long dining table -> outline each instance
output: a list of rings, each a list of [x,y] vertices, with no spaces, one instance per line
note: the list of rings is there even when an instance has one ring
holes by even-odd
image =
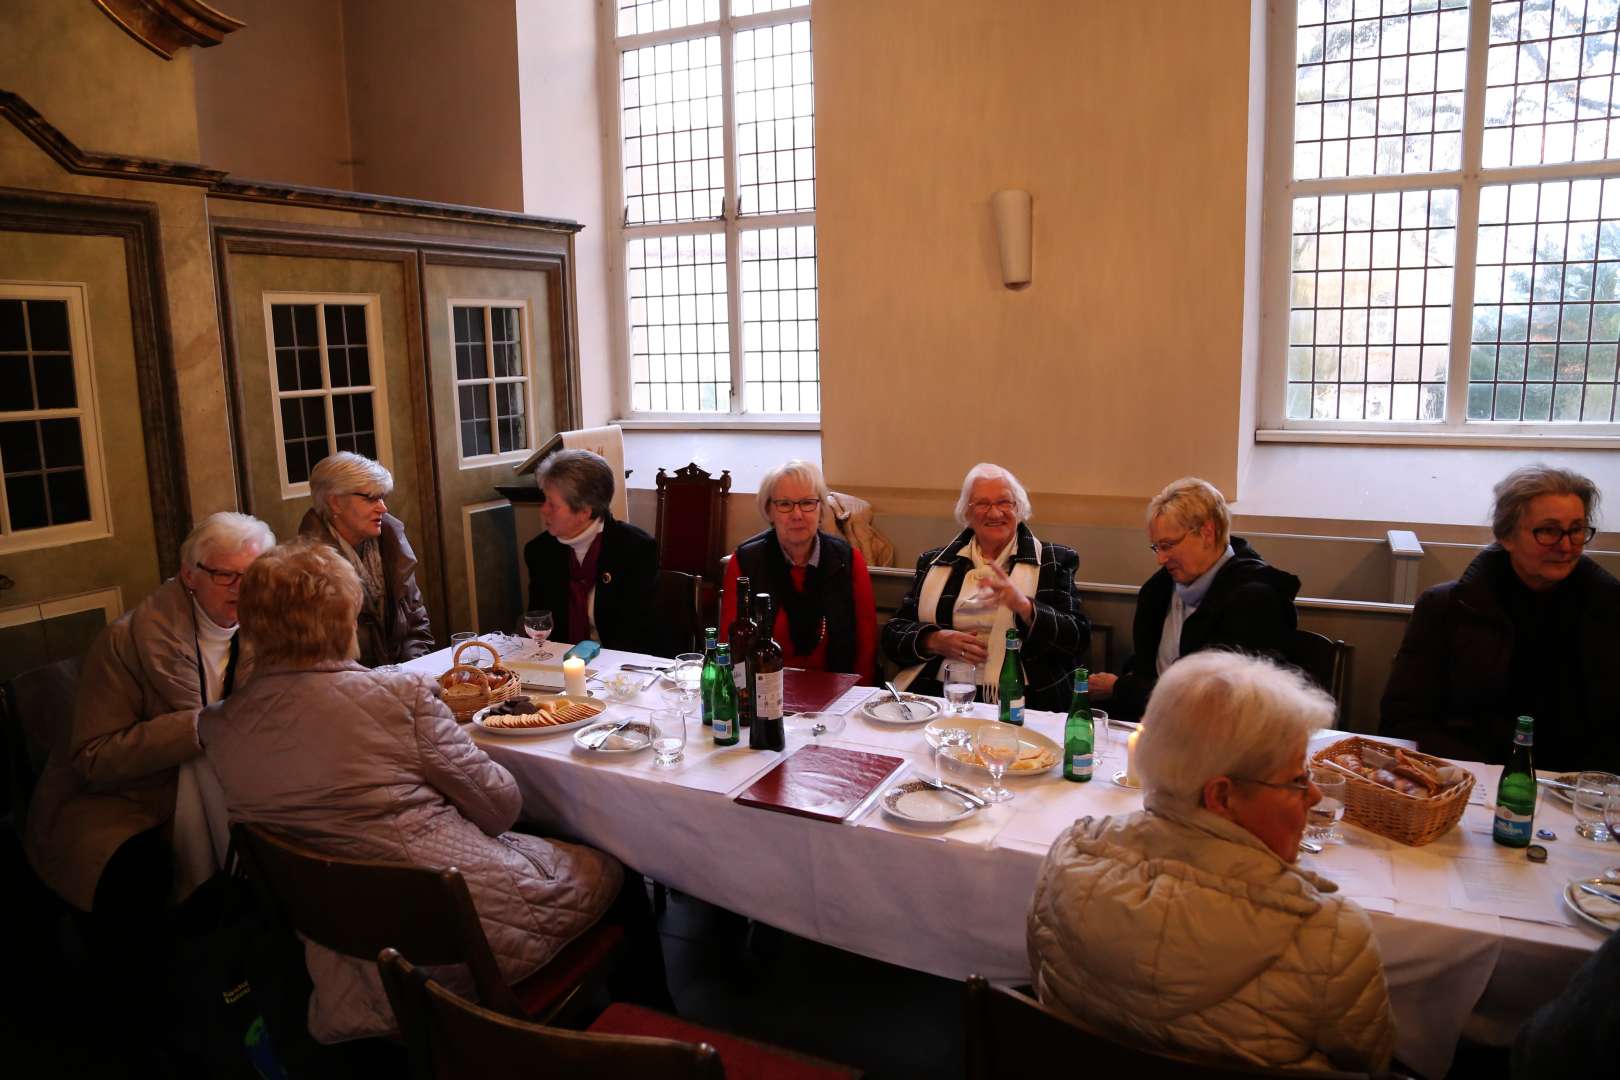
[[[995,981],[1027,984],[1026,916],[1041,861],[1058,835],[1077,819],[1139,811],[1141,792],[1111,782],[1124,763],[1124,742],[1108,738],[1093,782],[1066,782],[1058,769],[1005,781],[1016,797],[948,827],[925,827],[894,819],[874,801],[842,825],[748,807],[733,800],[759,776],[810,739],[790,734],[784,753],[718,746],[694,713],[681,763],[660,768],[650,752],[605,755],[578,748],[569,731],[500,736],[475,728],[475,741],[517,778],[527,818],[549,833],[590,843],[661,884],[783,930],[875,959],[957,980],[975,972]],[[1579,840],[1568,808],[1543,796],[1536,824],[1557,834],[1542,865],[1492,842],[1490,834],[1498,766],[1462,762],[1477,778],[1460,825],[1428,846],[1412,849],[1341,821],[1338,840],[1300,861],[1338,885],[1370,913],[1396,1017],[1398,1059],[1427,1077],[1445,1075],[1460,1036],[1502,1044],[1536,1007],[1555,996],[1604,935],[1566,911],[1564,884],[1620,864],[1620,846]],[[958,765],[936,761],[919,725],[894,725],[871,720],[861,709],[870,687],[841,698],[845,727],[816,741],[903,757],[907,765],[890,783],[915,773],[975,783]],[[608,719],[676,707],[656,675],[649,675],[635,698],[607,706]],[[590,668],[608,675],[624,664],[668,664],[661,658],[603,649]],[[1031,711],[1026,726],[1061,743],[1064,715]],[[407,669],[436,676],[451,666],[447,649],[406,664]],[[508,642],[508,655],[520,657],[534,646]],[[994,707],[974,705],[971,716],[991,717]]]

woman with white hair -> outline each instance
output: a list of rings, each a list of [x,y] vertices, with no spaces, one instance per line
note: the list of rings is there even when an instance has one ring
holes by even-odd
[[[1179,658],[1210,648],[1284,657],[1298,623],[1293,603],[1300,586],[1298,577],[1268,565],[1244,538],[1230,535],[1230,512],[1220,491],[1204,480],[1187,476],[1168,485],[1150,501],[1146,514],[1149,545],[1161,568],[1138,591],[1133,627],[1134,654],[1128,659],[1121,674],[1093,673],[1089,689],[1099,698],[1107,698],[1110,715],[1131,720],[1142,715],[1157,679]]]
[[[393,476],[382,464],[353,452],[341,451],[322,459],[309,474],[313,505],[300,523],[300,535],[320,540],[339,552],[356,570],[365,592],[357,623],[358,660],[367,668],[402,663],[431,652],[435,646],[429,619],[415,576],[417,558],[405,534],[405,524],[387,512],[386,498],[393,491]]]
[[[1333,701],[1294,671],[1235,653],[1205,652],[1181,661],[1163,675],[1151,699],[1135,757],[1144,788],[1144,810],[1122,817],[1082,818],[1058,837],[1042,865],[1028,917],[1028,949],[1037,995],[1044,1004],[1074,1021],[1151,1048],[1260,1066],[1378,1071],[1389,1062],[1395,1034],[1382,967],[1367,914],[1323,878],[1294,864],[1309,808],[1322,798],[1305,768],[1308,736],[1334,719]]]
[[[921,554],[914,579],[895,616],[883,627],[882,644],[886,657],[904,669],[894,682],[915,692],[934,695],[942,693],[941,666],[948,659],[978,665],[981,700],[995,701],[1008,628],[1019,631],[1028,708],[1066,712],[1071,703],[1072,673],[1083,661],[1089,642],[1089,628],[1074,581],[1079,556],[1072,548],[1038,540],[1025,524],[1032,514],[1028,494],[1014,475],[996,464],[980,463],[966,473],[954,513],[962,531],[947,545]]]
[[[829,493],[820,468],[811,462],[793,459],[768,471],[760,482],[756,505],[768,528],[739,544],[726,570],[720,626],[728,632],[738,608],[737,586],[740,575],[749,577],[753,591],[771,594],[776,612],[772,636],[782,645],[787,667],[854,673],[870,685],[876,672],[876,613],[870,577],[864,557],[844,539],[819,529],[820,515]]]
[[[1491,528],[1497,541],[1478,554],[1457,580],[1430,588],[1419,598],[1393,665],[1382,702],[1381,732],[1418,741],[1423,751],[1448,757],[1504,764],[1511,750],[1516,716],[1533,717],[1536,766],[1559,770],[1620,769],[1620,582],[1583,552],[1595,536],[1600,493],[1591,479],[1566,469],[1533,464],[1513,471],[1496,486]]]

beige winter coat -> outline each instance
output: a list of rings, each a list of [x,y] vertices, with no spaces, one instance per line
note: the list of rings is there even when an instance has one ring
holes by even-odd
[[[1062,1015],[1137,1043],[1201,1057],[1228,1058],[1260,1066],[1373,1070],[1388,1065],[1395,1035],[1382,968],[1367,916],[1354,902],[1332,896],[1334,883],[1284,862],[1242,827],[1201,809],[1181,811],[1149,796],[1147,811],[1120,818],[1080,819],[1057,839],[1043,864],[1028,919],[1028,948],[1038,998]]]
[[[455,722],[429,677],[400,672],[379,672],[345,661],[298,670],[260,668],[252,684],[202,714],[198,731],[222,785],[231,819],[259,823],[291,839],[332,855],[459,869],[466,879],[490,945],[503,974],[513,983],[541,967],[563,946],[593,925],[612,904],[623,878],[617,861],[590,848],[508,832],[519,815],[521,798],[511,774],[491,760]],[[310,1032],[320,1041],[331,1042],[389,1032],[395,1025],[373,961],[347,958],[306,942],[306,959],[314,986],[309,1011]]]

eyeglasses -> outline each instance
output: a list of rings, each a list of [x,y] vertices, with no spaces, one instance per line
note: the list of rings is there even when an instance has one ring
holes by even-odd
[[[1193,530],[1189,530],[1173,540],[1154,543],[1149,543],[1149,551],[1156,555],[1167,554],[1190,536]]]
[[[1005,514],[1010,513],[1015,509],[1015,503],[1007,498],[993,501],[983,500],[976,500],[969,503],[967,508],[976,515],[983,515],[993,511]]]
[[[197,568],[207,573],[215,585],[227,588],[237,584],[244,576],[243,572],[223,570],[210,567],[199,562],[195,564]]]
[[[381,503],[385,500],[386,496],[384,493],[372,493],[356,491],[347,493],[361,499],[373,505]]]
[[[1557,546],[1561,539],[1568,539],[1573,547],[1584,546],[1594,538],[1598,530],[1590,525],[1573,526],[1567,529],[1561,529],[1556,526],[1537,526],[1529,531],[1539,545],[1550,548]]]
[[[777,511],[785,514],[791,512],[795,509],[808,513],[818,511],[821,504],[821,499],[812,497],[795,500],[785,499],[769,499],[769,505]]]
[[[1307,774],[1288,782],[1272,782],[1254,778],[1238,777],[1231,777],[1232,781],[1250,783],[1277,789],[1293,790],[1302,794],[1308,794],[1312,786],[1312,782]]]

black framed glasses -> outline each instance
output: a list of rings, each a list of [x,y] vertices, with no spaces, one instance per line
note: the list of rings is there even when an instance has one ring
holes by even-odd
[[[239,583],[244,576],[243,572],[224,570],[210,567],[205,564],[199,562],[195,564],[197,568],[208,574],[213,583],[221,587],[230,587]]]
[[[1574,546],[1585,546],[1594,538],[1598,530],[1591,525],[1580,525],[1564,529],[1551,525],[1543,525],[1530,529],[1531,534],[1538,544],[1549,548],[1556,547],[1560,541],[1566,539]]]
[[[384,502],[387,494],[381,493],[373,493],[358,491],[353,491],[348,494],[361,499],[373,505]]]
[[[773,499],[769,500],[771,507],[781,513],[788,513],[796,509],[805,512],[818,512],[822,501],[818,498],[812,497],[795,500],[783,499]]]

